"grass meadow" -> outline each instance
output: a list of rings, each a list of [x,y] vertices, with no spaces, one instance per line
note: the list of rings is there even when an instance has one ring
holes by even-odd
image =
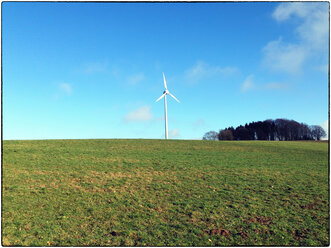
[[[318,246],[329,246],[330,236],[328,143],[320,142],[230,141],[132,140],[38,140],[34,141],[3,141],[2,176],[2,246],[231,246],[235,245]]]

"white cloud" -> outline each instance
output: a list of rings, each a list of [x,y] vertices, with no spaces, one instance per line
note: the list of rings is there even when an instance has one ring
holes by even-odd
[[[281,37],[278,40],[269,42],[263,49],[264,57],[264,64],[270,68],[274,71],[282,71],[293,74],[296,74],[301,72],[302,65],[307,56],[306,51],[304,47],[300,45],[284,43]]]
[[[69,95],[72,93],[72,88],[70,84],[66,83],[61,83],[59,86],[62,92],[63,92]]]
[[[196,83],[201,80],[206,78],[215,77],[226,76],[230,76],[235,74],[239,72],[238,68],[229,66],[225,67],[213,66],[206,63],[202,61],[197,61],[195,65],[185,71],[185,78],[192,84]]]
[[[324,4],[320,5],[317,5],[315,9],[314,9],[308,14],[306,19],[302,25],[297,28],[297,31],[305,42],[307,46],[314,50],[320,50],[324,51],[328,47],[329,27],[329,13],[327,5],[323,9],[322,7]]]
[[[292,2],[290,3],[284,3],[279,5],[274,12],[273,11],[272,17],[278,21],[284,21],[288,19],[293,15],[296,15],[300,17],[305,17],[307,14],[309,10],[305,4],[298,2]]]
[[[294,2],[289,3],[283,3],[278,6],[274,12],[272,16],[276,21],[281,22],[289,20],[292,16],[294,18],[296,17],[301,19],[301,23],[295,30],[302,40],[307,45],[314,49],[319,49],[323,46],[327,46],[329,33],[329,8],[327,3],[312,3]]]
[[[319,125],[325,130],[326,133],[326,137],[322,138],[324,139],[328,139],[328,128],[329,124],[328,120],[327,120],[323,122]]]
[[[171,138],[175,138],[180,136],[179,133],[179,132],[178,128],[174,129],[173,129],[169,131],[169,137]]]
[[[145,79],[145,77],[143,73],[137,73],[139,74],[135,74],[128,77],[127,80],[130,85],[135,85]]]
[[[247,76],[241,87],[241,91],[244,92],[245,92],[254,88],[255,88],[255,86],[253,82],[253,77],[254,77],[253,75],[249,75],[248,78]]]
[[[286,3],[281,3],[275,10],[271,16],[278,22],[288,22],[292,19],[295,19],[296,23],[299,23],[295,29],[294,32],[297,42],[284,42],[281,37],[278,40],[270,41],[262,50],[264,54],[264,59],[263,61],[266,66],[275,71],[289,73],[293,74],[300,73],[304,64],[309,58],[314,57],[325,61],[327,57],[329,32],[329,10],[328,3],[318,2],[290,2]]]
[[[129,113],[123,118],[125,122],[144,122],[149,121],[153,119],[153,115],[151,112],[151,106],[143,106]]]

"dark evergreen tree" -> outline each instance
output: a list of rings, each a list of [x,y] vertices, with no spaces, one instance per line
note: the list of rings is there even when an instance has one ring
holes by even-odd
[[[321,138],[326,136],[325,130],[321,127],[316,125],[310,127],[304,123],[298,123],[297,121],[284,119],[277,119],[275,120],[269,119],[262,122],[262,121],[253,122],[249,123],[244,126],[241,125],[234,129],[232,126],[228,128],[221,130],[218,134],[218,139],[221,140],[277,140],[281,141],[294,140],[320,140]]]
[[[219,134],[219,140],[233,140],[233,138],[234,138],[231,130],[227,129],[223,130],[221,130]]]

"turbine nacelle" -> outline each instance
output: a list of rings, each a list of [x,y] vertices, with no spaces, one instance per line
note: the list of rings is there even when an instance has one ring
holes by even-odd
[[[178,102],[180,103],[180,101],[173,95],[168,91],[165,77],[164,72],[163,75],[165,89],[163,93],[160,98],[157,99],[156,102],[163,98],[164,96],[169,95],[173,98]]]

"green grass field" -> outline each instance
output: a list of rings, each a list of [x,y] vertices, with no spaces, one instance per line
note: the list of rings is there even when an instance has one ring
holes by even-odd
[[[7,246],[170,246],[201,246],[264,245],[329,246],[329,184],[328,143],[317,142],[229,141],[129,140],[46,140],[44,141],[3,141],[2,188],[2,245]]]

